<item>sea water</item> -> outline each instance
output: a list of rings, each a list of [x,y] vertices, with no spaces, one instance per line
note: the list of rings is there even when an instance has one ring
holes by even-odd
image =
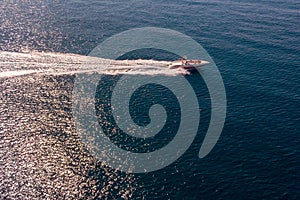
[[[46,62],[39,58],[33,63],[19,61],[23,57],[17,53],[10,53],[9,62],[1,66],[0,90],[1,94],[0,103],[0,199],[33,199],[116,199],[120,198],[129,199],[299,199],[300,162],[299,135],[300,122],[299,97],[299,79],[300,71],[299,48],[300,44],[299,3],[293,0],[251,1],[188,0],[120,1],[24,1],[16,2],[8,0],[0,2],[0,50],[7,52],[30,52],[33,57],[40,55],[35,51],[58,52],[64,57],[65,53],[87,55],[100,43],[112,35],[134,28],[151,26],[172,29],[190,36],[204,47],[218,66],[224,82],[227,98],[227,113],[226,122],[220,138],[214,149],[204,159],[199,159],[198,152],[208,127],[211,114],[210,96],[204,82],[198,73],[185,77],[195,90],[201,110],[201,117],[198,133],[189,149],[174,163],[157,171],[139,174],[125,173],[111,168],[92,156],[76,132],[72,112],[72,91],[76,74],[76,62],[57,65],[57,60]],[[137,59],[174,60],[179,58],[172,54],[151,49],[129,53],[118,59]],[[106,74],[105,78],[108,82],[116,80],[120,74]],[[139,124],[148,123],[148,118],[141,114]],[[165,138],[162,143],[166,145],[171,138]],[[143,101],[139,101],[138,108],[143,108]],[[158,96],[163,101],[169,102],[165,98]],[[148,96],[144,93],[145,103]],[[160,142],[152,145],[163,145]],[[177,104],[171,101],[171,106]]]

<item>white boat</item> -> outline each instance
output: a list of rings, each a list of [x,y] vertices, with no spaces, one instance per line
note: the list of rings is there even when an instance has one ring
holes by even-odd
[[[169,68],[172,69],[176,69],[180,68],[184,69],[188,71],[190,71],[197,70],[195,69],[203,66],[209,64],[209,62],[208,61],[200,60],[189,60],[182,58],[182,59],[175,61],[169,64]]]

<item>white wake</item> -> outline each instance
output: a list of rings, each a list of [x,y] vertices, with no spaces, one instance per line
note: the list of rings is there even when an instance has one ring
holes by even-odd
[[[123,74],[132,75],[160,75],[175,76],[179,74],[187,74],[189,73],[182,69],[169,69],[168,66],[171,62],[167,61],[143,60],[112,60],[86,56],[73,54],[55,53],[34,52],[22,53],[0,51],[0,78],[6,78],[29,75],[58,75],[86,73],[97,73],[111,75]]]

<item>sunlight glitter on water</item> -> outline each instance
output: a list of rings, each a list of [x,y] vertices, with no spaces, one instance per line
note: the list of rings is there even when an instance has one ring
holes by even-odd
[[[175,76],[185,72],[178,70],[172,70],[167,67],[170,62],[149,60],[131,60],[118,61],[71,54],[34,52],[26,53],[17,53],[0,51],[0,77],[1,97],[0,101],[1,121],[0,129],[1,135],[0,146],[3,151],[0,152],[0,163],[2,167],[0,171],[1,177],[0,185],[14,184],[9,189],[17,193],[6,191],[7,196],[13,198],[17,195],[23,198],[34,196],[26,194],[31,193],[37,198],[46,198],[50,196],[65,194],[67,198],[82,198],[88,196],[95,198],[120,196],[124,199],[129,199],[137,187],[137,176],[112,169],[106,166],[98,160],[90,155],[75,129],[71,108],[72,89],[75,75],[81,73],[98,73],[108,75],[126,74],[135,75],[141,74],[146,75],[153,75],[162,74],[166,76]],[[7,189],[0,186],[1,191]]]
[[[7,198],[13,198],[30,199],[35,198],[39,199],[52,198],[64,194],[65,198],[74,198],[79,199],[88,196],[95,198],[107,197],[116,195],[128,199],[137,186],[135,182],[136,178],[132,174],[120,173],[105,166],[96,159],[89,155],[84,146],[81,142],[73,126],[70,98],[72,87],[72,76],[48,76],[35,76],[24,78],[20,77],[16,77],[0,80],[1,93],[0,104],[0,110],[1,114],[0,119],[0,146],[2,150],[0,152],[0,190],[5,192]]]

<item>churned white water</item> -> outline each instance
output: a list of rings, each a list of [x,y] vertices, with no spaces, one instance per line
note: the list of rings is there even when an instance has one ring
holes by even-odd
[[[146,75],[163,75],[172,76],[180,74],[185,74],[189,73],[182,69],[169,69],[168,65],[172,62],[166,61],[144,60],[112,60],[87,56],[78,55],[74,54],[54,53],[31,52],[27,53],[20,53],[0,51],[0,78],[6,78],[31,74],[42,75],[61,75],[68,74],[91,73],[98,73],[110,75],[125,74],[135,75],[139,74]]]

